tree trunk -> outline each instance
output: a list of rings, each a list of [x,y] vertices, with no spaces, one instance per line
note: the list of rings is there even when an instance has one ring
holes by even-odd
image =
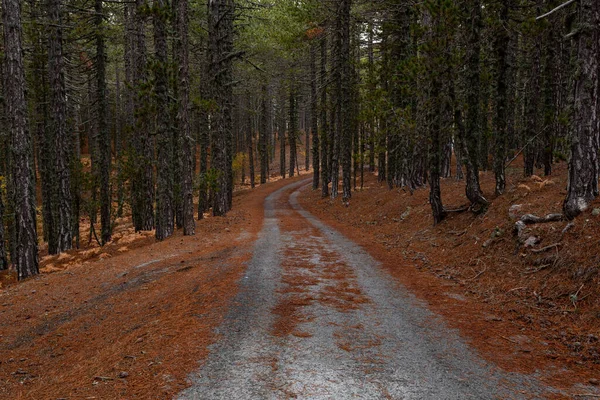
[[[48,0],[48,11],[50,22],[49,49],[48,53],[49,59],[50,104],[52,108],[51,116],[53,145],[50,149],[54,149],[54,165],[55,183],[53,201],[54,224],[56,243],[56,254],[72,249],[71,210],[71,202],[70,161],[71,139],[66,127],[67,115],[67,102],[65,88],[64,62],[63,55],[62,16],[61,0]]]
[[[352,187],[351,179],[352,169],[352,142],[353,132],[352,99],[352,80],[353,82],[350,47],[350,20],[351,0],[341,0],[339,14],[340,54],[339,59],[341,70],[341,75],[339,99],[340,123],[338,129],[338,133],[340,142],[342,170],[342,198],[344,202],[348,202],[352,195],[351,191]]]
[[[0,186],[0,271],[8,269],[8,262],[6,250],[5,245],[4,218],[4,203],[3,198],[4,194],[2,189]]]
[[[96,67],[97,113],[99,164],[101,231],[101,240],[102,244],[108,243],[111,239],[112,234],[111,219],[111,208],[112,204],[110,186],[111,147],[108,126],[108,113],[106,79],[106,62],[105,41],[103,27],[103,0],[96,0],[95,5],[96,45]]]
[[[216,110],[213,114],[211,126],[211,167],[217,174],[216,187],[212,194],[213,204],[213,215],[218,216],[224,215],[230,210],[232,202],[233,177],[232,168],[232,121],[231,117],[232,79],[232,64],[233,40],[232,42],[234,9],[232,0],[208,0],[209,62],[212,96],[216,104]]]
[[[496,101],[495,124],[495,152],[494,157],[495,191],[496,195],[503,194],[506,186],[505,168],[505,164],[507,149],[507,109],[508,105],[507,90],[507,75],[509,66],[507,54],[509,42],[509,38],[506,27],[508,21],[510,4],[510,0],[502,0],[499,12],[498,28],[495,37],[496,65]]]
[[[135,44],[134,49],[134,78],[136,92],[134,105],[135,125],[135,131],[132,136],[134,152],[134,175],[132,179],[132,209],[134,226],[136,231],[151,231],[154,227],[154,180],[152,162],[154,154],[150,130],[148,110],[147,67],[147,59],[144,9],[147,5],[145,0],[136,0],[134,23]]]
[[[321,91],[319,108],[320,116],[321,153],[321,186],[322,190],[321,195],[323,199],[329,196],[329,192],[330,170],[328,161],[330,157],[330,148],[329,127],[327,115],[328,115],[327,76],[327,35],[323,35],[320,41],[320,71],[319,82]]]
[[[465,14],[465,23],[467,31],[466,80],[466,118],[465,137],[459,141],[464,144],[461,152],[463,156],[463,163],[466,168],[466,196],[473,205],[483,207],[487,206],[488,202],[481,192],[479,180],[478,150],[479,146],[478,139],[481,133],[479,113],[480,105],[480,75],[481,23],[481,0],[475,0],[472,4],[464,9]]]
[[[598,67],[600,12],[600,3],[595,0],[581,0],[579,12],[579,23],[581,31],[577,39],[577,55],[578,65],[574,93],[574,105],[571,144],[571,154],[569,162],[569,170],[567,190],[567,195],[563,205],[564,213],[567,218],[572,219],[588,208],[589,204],[598,194],[598,181],[599,177],[598,164],[598,108],[599,84]]]
[[[297,94],[294,81],[294,77],[290,78],[289,111],[289,125],[288,140],[290,149],[289,172],[289,176],[292,177],[295,175],[296,161],[297,154],[296,141],[298,134],[298,105]]]
[[[15,253],[10,255],[17,271],[18,279],[23,279],[39,273],[39,265],[36,220],[34,176],[32,166],[32,153],[31,136],[29,132],[27,118],[27,105],[25,95],[25,74],[23,58],[21,14],[21,2],[17,0],[2,0],[4,40],[4,98],[11,101],[5,101],[7,122],[11,139],[13,194],[12,201],[14,205],[16,235],[15,242]]]
[[[247,117],[246,136],[246,140],[248,156],[248,160],[250,177],[250,182],[251,188],[255,188],[255,176],[254,153],[254,128],[252,118],[249,112]],[[250,105],[250,98],[248,95],[248,109]]]
[[[154,91],[157,111],[156,122],[157,172],[156,224],[156,240],[164,240],[173,234],[174,228],[173,169],[173,140],[172,133],[169,127],[170,118],[168,104],[168,62],[166,28],[167,8],[164,0],[155,0],[153,18],[155,55],[156,63],[154,67],[155,75]]]
[[[262,84],[262,89],[260,119],[259,145],[260,161],[261,168],[260,173],[261,176],[260,181],[261,184],[265,184],[268,178],[268,164],[269,162],[268,145],[268,88],[266,84]]]
[[[318,111],[317,82],[317,70],[316,59],[317,43],[313,42],[312,41],[310,49],[310,105],[311,109],[310,116],[311,119],[310,128],[312,136],[312,153],[313,179],[312,186],[313,190],[317,190],[319,188],[320,178],[320,146],[318,126]]]
[[[195,229],[193,195],[193,184],[194,164],[195,142],[191,135],[190,118],[190,93],[189,70],[189,52],[188,19],[189,9],[188,0],[176,0],[176,23],[177,39],[178,43],[176,55],[178,68],[178,76],[179,82],[178,93],[179,97],[178,102],[177,127],[180,133],[181,141],[182,170],[181,187],[183,225],[184,235],[195,235]]]

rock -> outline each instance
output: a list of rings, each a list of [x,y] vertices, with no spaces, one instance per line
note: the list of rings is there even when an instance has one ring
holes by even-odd
[[[524,247],[528,248],[529,247],[533,247],[541,242],[541,240],[539,237],[535,236],[531,236],[525,241],[524,246]]]
[[[597,379],[593,378],[589,380],[589,383],[595,386],[596,386],[600,385],[600,381]]]
[[[599,216],[600,214],[600,208],[594,208],[592,212],[592,215],[595,216]]]
[[[129,375],[129,373],[125,371],[121,371],[118,375],[119,378],[123,379],[128,377]]]
[[[513,220],[516,220],[520,218],[520,215],[523,208],[523,205],[521,204],[513,204],[509,209],[509,218]]]

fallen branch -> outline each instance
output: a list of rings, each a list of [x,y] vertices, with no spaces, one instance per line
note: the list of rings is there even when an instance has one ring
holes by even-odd
[[[569,0],[546,13],[537,17],[536,16],[536,21],[537,21],[544,18],[549,16],[555,12],[575,2],[577,0]]]
[[[598,394],[575,394],[572,396],[577,397],[585,397],[600,398],[600,395]]]
[[[504,336],[499,336],[502,338],[510,342],[515,344],[519,344],[519,343],[511,339]]]
[[[487,268],[487,267],[485,268],[474,276],[474,277],[466,279],[468,281],[474,280],[481,276],[482,274],[486,272]]]
[[[516,160],[519,156],[533,141],[548,129],[548,125],[547,127],[532,138],[526,143],[524,147],[520,149],[512,159],[505,165],[505,169],[509,167],[512,162]]]
[[[554,243],[556,244],[549,245],[539,249],[531,249],[531,252],[534,253],[541,253],[562,245],[562,243]]]
[[[552,222],[561,221],[565,218],[562,214],[549,214],[544,217],[539,217],[532,214],[524,214],[520,219],[520,220],[515,223],[514,232],[518,237],[521,237],[521,232],[525,229],[527,225]]]
[[[532,214],[525,214],[520,219],[523,223],[528,224],[533,224],[553,222],[562,221],[564,218],[563,214],[549,214],[544,217],[539,217]]]
[[[561,234],[563,235],[567,233],[570,230],[575,227],[575,223],[572,221],[568,223],[562,231]]]

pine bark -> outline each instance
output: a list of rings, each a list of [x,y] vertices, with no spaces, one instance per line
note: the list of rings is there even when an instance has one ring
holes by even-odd
[[[488,202],[482,194],[479,181],[478,149],[479,145],[478,139],[481,134],[479,111],[480,107],[480,87],[481,83],[480,76],[481,30],[482,19],[481,14],[481,0],[475,0],[469,7],[465,6],[465,17],[464,21],[467,32],[467,47],[465,75],[466,95],[466,120],[464,141],[461,137],[463,158],[463,163],[466,168],[466,196],[472,204],[481,207],[487,206]]]
[[[28,128],[27,115],[25,72],[23,58],[21,12],[21,2],[17,0],[2,0],[4,40],[4,97],[11,100],[5,102],[7,122],[10,134],[12,159],[13,198],[15,218],[15,254],[11,255],[19,280],[39,273],[38,247],[36,222],[34,177],[32,165],[32,139]]]
[[[298,133],[298,107],[297,90],[294,83],[294,78],[290,79],[289,108],[289,123],[288,140],[290,149],[289,164],[289,177],[293,177],[295,175],[297,151],[296,145],[296,141]]]
[[[4,212],[5,214],[3,197],[4,195],[3,191],[0,187],[0,271],[8,269],[8,261],[7,254],[5,246],[5,242],[6,238],[5,239],[4,220]]]
[[[340,23],[339,29],[340,39],[340,54],[341,80],[339,102],[340,118],[339,131],[342,169],[342,200],[347,203],[352,195],[351,191],[352,187],[351,177],[352,171],[352,146],[353,132],[352,99],[352,81],[354,80],[352,72],[350,45],[350,20],[351,0],[341,0],[339,13]]]
[[[96,75],[97,115],[98,137],[99,164],[100,204],[101,226],[101,240],[102,244],[108,243],[111,239],[112,234],[111,219],[111,205],[112,207],[110,184],[111,148],[108,124],[108,105],[106,81],[106,56],[105,41],[103,29],[103,0],[95,0],[96,48]]]
[[[261,177],[260,182],[261,184],[265,184],[268,178],[268,166],[269,162],[268,145],[268,88],[266,84],[263,84],[262,87],[260,119],[259,144],[260,163],[261,167],[260,172]]]
[[[231,209],[233,184],[232,159],[233,134],[231,114],[232,100],[232,63],[233,43],[232,39],[233,29],[234,6],[232,0],[208,0],[209,62],[212,96],[216,104],[216,111],[212,114],[211,133],[211,166],[217,173],[216,188],[212,194],[213,204],[213,215],[218,216],[224,215]]]
[[[48,0],[48,13],[51,23],[49,27],[50,32],[49,39],[48,63],[49,71],[51,118],[51,124],[54,155],[54,174],[55,184],[53,196],[53,204],[54,224],[56,243],[56,254],[72,249],[72,230],[71,226],[72,210],[71,181],[70,177],[71,139],[66,127],[67,117],[67,103],[65,87],[65,68],[63,54],[62,13],[62,5],[60,0]]]
[[[321,88],[319,109],[320,115],[321,154],[321,195],[323,199],[329,196],[330,169],[329,167],[330,151],[329,124],[328,117],[327,72],[327,64],[328,60],[327,53],[327,35],[323,35],[320,42],[320,64],[319,83]]]
[[[154,154],[152,140],[150,136],[150,130],[148,106],[147,58],[144,9],[148,6],[145,0],[136,0],[135,14],[133,23],[134,33],[134,55],[133,78],[136,91],[134,101],[135,129],[132,138],[134,153],[134,175],[132,179],[132,208],[134,227],[136,231],[151,231],[154,227],[154,180],[152,164]]]
[[[188,20],[189,8],[188,0],[176,0],[176,12],[177,48],[176,56],[178,67],[178,76],[179,82],[178,93],[179,97],[178,102],[177,126],[180,132],[181,139],[182,171],[181,187],[183,226],[184,235],[195,235],[195,229],[193,195],[193,184],[194,164],[195,142],[191,134],[190,117],[190,92],[189,69],[189,41],[188,30],[189,22]]]
[[[494,162],[495,184],[495,192],[497,196],[504,192],[506,186],[505,163],[507,151],[507,116],[508,101],[507,94],[508,90],[507,83],[507,76],[509,67],[508,60],[508,54],[509,37],[506,26],[509,15],[510,0],[502,0],[500,4],[498,27],[496,31],[495,40],[496,62],[496,101],[495,124],[495,147]]]
[[[572,219],[588,208],[590,203],[598,194],[598,181],[599,177],[598,162],[598,140],[599,82],[598,67],[600,12],[600,3],[595,0],[581,0],[579,12],[579,26],[580,32],[577,39],[577,57],[578,65],[574,93],[574,105],[568,180],[567,195],[563,205],[564,214],[567,218]]]
[[[316,58],[317,44],[313,42],[310,48],[310,105],[311,109],[310,116],[311,120],[312,148],[312,152],[313,180],[312,184],[313,190],[317,190],[319,188],[320,176],[320,145],[318,127],[318,108],[317,85],[317,71]]]
[[[154,0],[153,17],[155,57],[154,95],[156,103],[156,123],[157,173],[156,223],[156,240],[163,240],[171,236],[174,230],[173,169],[173,142],[172,132],[169,127],[170,122],[168,92],[168,78],[167,74],[168,62],[166,29],[167,9],[164,0]]]

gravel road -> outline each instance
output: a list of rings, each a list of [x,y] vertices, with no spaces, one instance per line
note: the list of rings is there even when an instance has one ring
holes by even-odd
[[[191,375],[192,386],[179,395],[180,399],[461,399],[527,399],[545,397],[532,377],[503,372],[481,359],[454,330],[448,328],[441,319],[384,272],[376,261],[364,250],[302,209],[297,201],[299,189],[308,182],[303,180],[272,193],[265,202],[265,222],[233,306],[219,330],[220,340],[211,347],[211,354],[199,371]]]

